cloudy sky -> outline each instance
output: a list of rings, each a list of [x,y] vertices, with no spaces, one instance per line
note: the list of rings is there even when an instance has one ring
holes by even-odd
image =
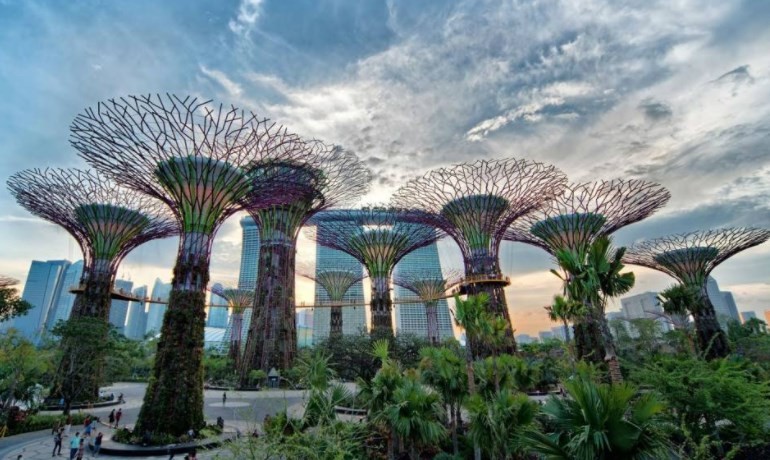
[[[665,211],[616,234],[620,244],[676,232],[731,225],[770,226],[770,1],[660,1],[365,1],[349,0],[135,1],[131,2],[0,0],[0,171],[3,179],[22,168],[84,166],[68,144],[68,123],[83,108],[110,97],[148,92],[176,92],[236,104],[277,120],[301,133],[344,145],[364,158],[377,174],[369,201],[382,201],[407,178],[435,167],[482,158],[524,157],[554,164],[575,180],[630,177],[659,181],[674,195]],[[29,216],[5,190],[0,193],[0,272],[24,280],[31,259],[78,258],[77,248],[63,231]],[[503,267],[514,279],[507,296],[518,331],[532,333],[549,326],[541,310],[559,286],[546,256],[536,249],[506,243],[501,252]],[[770,310],[770,243],[732,258],[713,273],[723,289],[733,290],[740,310]],[[142,284],[169,277],[177,243],[170,241],[148,244],[129,256],[120,274]],[[214,248],[213,281],[235,282],[240,258],[240,230],[235,217],[221,229]],[[639,280],[634,292],[662,289],[673,282],[664,275],[634,267]],[[457,263],[456,249],[448,242],[441,245],[445,265]],[[303,242],[299,258],[313,259],[313,247]],[[308,283],[300,285],[300,300],[313,300]]]

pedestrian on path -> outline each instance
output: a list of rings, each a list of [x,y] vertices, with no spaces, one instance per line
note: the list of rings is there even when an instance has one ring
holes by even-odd
[[[57,447],[58,449],[58,455],[61,456],[62,443],[63,433],[63,429],[59,428],[61,429],[57,429],[54,435],[54,446],[52,454],[52,457],[57,455]]]
[[[226,392],[223,392],[222,398],[223,404],[223,406],[225,406],[227,398]]]
[[[109,426],[113,426],[115,421],[115,408],[114,410],[113,408],[108,417],[109,425]]]
[[[85,454],[85,439],[81,438],[79,447],[77,451],[77,455],[76,460],[83,460],[83,458]]]
[[[120,420],[122,416],[122,408],[119,408],[116,414],[115,415],[115,428],[117,429],[119,425]]]
[[[93,451],[94,457],[97,457],[99,453],[101,446],[103,437],[103,433],[99,431],[95,438]]]
[[[83,437],[86,438],[90,438],[91,436],[92,430],[95,428],[96,422],[92,422],[90,421],[88,425],[87,424],[84,430],[84,433]]]
[[[80,433],[78,432],[77,431],[70,441],[70,460],[73,460],[77,454],[80,446],[80,436],[79,438]]]
[[[65,427],[65,431],[64,436],[69,438],[71,429],[72,423],[72,419],[71,415],[68,414],[66,420]]]

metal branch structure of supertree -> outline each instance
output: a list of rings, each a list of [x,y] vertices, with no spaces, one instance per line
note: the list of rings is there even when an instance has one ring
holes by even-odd
[[[366,278],[364,273],[341,269],[330,269],[328,270],[322,270],[314,273],[308,272],[301,273],[301,275],[314,281],[324,289],[329,297],[330,319],[329,338],[340,338],[343,334],[343,323],[342,304],[346,294],[352,286]]]
[[[242,344],[241,342],[244,310],[252,307],[255,294],[253,290],[233,288],[222,288],[220,289],[211,289],[212,293],[221,297],[227,302],[227,306],[231,309],[231,332],[228,355],[234,361],[236,369],[239,367],[241,360],[241,354]]]
[[[501,273],[499,261],[499,247],[506,229],[519,217],[539,207],[561,193],[568,182],[566,176],[553,166],[531,161],[511,158],[502,160],[482,160],[469,164],[462,164],[430,171],[422,177],[413,179],[396,191],[391,202],[396,206],[422,209],[423,223],[440,228],[453,238],[460,248],[464,260],[465,278],[461,285],[461,292],[465,294],[487,293],[489,297],[488,309],[507,320],[510,352],[516,351],[512,327],[503,289],[511,282]],[[490,353],[480,343],[473,343],[472,347],[483,355]]]
[[[717,320],[715,309],[708,296],[706,285],[709,274],[721,263],[737,253],[760,244],[770,239],[770,230],[757,228],[725,228],[680,234],[643,241],[632,246],[625,255],[624,262],[654,269],[665,273],[676,279],[683,285],[691,288],[697,295],[699,304],[693,306],[690,311],[694,320],[699,348],[705,355],[708,360],[726,356],[729,352],[728,340]]]
[[[318,244],[347,253],[364,265],[371,281],[371,292],[372,336],[393,336],[393,326],[391,312],[393,303],[390,291],[390,280],[394,267],[404,256],[418,248],[429,245],[444,235],[441,231],[428,225],[414,223],[419,212],[406,209],[373,206],[359,209],[328,212],[311,222],[316,223],[322,218],[324,228],[323,232],[317,231],[317,227],[308,229],[308,236]]]
[[[613,180],[571,184],[560,194],[543,206],[513,222],[504,235],[505,240],[522,242],[537,246],[554,255],[559,251],[572,251],[580,260],[584,259],[590,245],[600,236],[609,235],[621,228],[644,219],[665,205],[670,198],[670,193],[659,184],[633,179],[629,180],[617,179]],[[589,306],[589,311],[585,318],[575,321],[574,332],[578,358],[599,363],[603,362],[609,353],[611,358],[615,356],[603,309],[598,306]]]
[[[172,215],[162,203],[141,193],[120,186],[105,176],[92,171],[73,169],[31,169],[16,173],[8,179],[8,187],[20,205],[35,215],[64,228],[77,242],[83,253],[84,269],[70,318],[93,318],[107,325],[118,265],[131,250],[148,241],[178,234],[178,228]],[[71,355],[65,352],[53,391],[68,402],[74,395],[67,389],[73,389],[86,400],[97,401],[105,355],[82,357],[92,364],[87,367],[77,367],[84,372],[68,372],[71,366],[66,357]],[[75,345],[64,342],[63,347]]]
[[[291,367],[297,350],[297,338],[295,308],[295,274],[297,237],[302,226],[315,214],[326,209],[352,204],[368,191],[371,180],[370,172],[356,155],[339,147],[318,141],[305,142],[299,161],[272,161],[258,162],[251,167],[250,174],[258,180],[271,180],[287,201],[266,207],[259,203],[255,208],[247,205],[246,209],[254,219],[260,232],[260,246],[254,307],[240,373],[241,383],[247,383],[249,372],[254,369],[287,369]]]
[[[145,431],[177,435],[205,426],[203,414],[203,350],[206,288],[208,284],[211,246],[216,231],[226,218],[241,209],[247,197],[258,187],[263,205],[278,201],[280,191],[271,186],[257,187],[244,168],[258,161],[292,158],[303,144],[299,138],[277,125],[250,112],[188,97],[146,95],[107,100],[79,114],[71,124],[71,143],[88,163],[127,187],[137,190],[165,202],[176,216],[181,234],[178,254],[173,272],[172,288],[162,327],[153,372],[135,428],[139,433]],[[252,208],[256,205],[253,199],[248,201]]]
[[[416,294],[419,299],[424,305],[426,314],[427,326],[427,337],[431,344],[438,345],[441,339],[439,332],[439,326],[437,306],[440,299],[445,298],[448,290],[462,281],[463,277],[459,271],[452,270],[444,274],[439,274],[434,270],[427,270],[423,272],[410,272],[394,276],[393,283],[406,289]]]

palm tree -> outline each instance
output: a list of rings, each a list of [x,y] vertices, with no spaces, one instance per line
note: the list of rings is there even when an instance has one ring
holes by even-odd
[[[319,426],[330,425],[336,420],[335,407],[346,405],[352,398],[352,393],[348,388],[339,383],[331,383],[337,377],[336,372],[330,367],[330,357],[319,350],[310,355],[299,358],[297,368],[300,377],[300,382],[310,390],[303,417],[305,426]]]
[[[419,460],[419,447],[435,445],[445,436],[445,429],[440,421],[446,416],[445,412],[438,394],[429,390],[414,378],[405,378],[400,385],[393,393],[391,402],[385,409],[384,413],[393,430],[408,446],[410,460]]]
[[[454,350],[444,347],[439,348],[433,347],[427,347],[420,350],[422,358],[419,367],[422,381],[429,385],[439,393],[447,407],[450,418],[450,425],[452,436],[453,450],[455,455],[459,455],[458,429],[461,422],[460,417],[460,406],[467,393],[467,381],[463,375],[463,361]]]
[[[531,425],[537,412],[537,404],[529,399],[526,395],[514,393],[506,389],[495,394],[489,399],[484,398],[481,394],[474,395],[467,400],[466,407],[470,416],[470,430],[469,434],[475,445],[479,445],[484,452],[491,458],[498,459],[507,459],[522,452],[521,446],[518,439],[518,434],[522,429]]]
[[[613,339],[604,314],[607,299],[627,293],[634,285],[635,279],[633,272],[622,273],[624,266],[621,260],[626,248],[612,249],[610,236],[603,236],[596,239],[585,251],[561,250],[556,252],[557,261],[566,274],[563,276],[551,270],[565,282],[565,292],[569,300],[583,304],[587,311],[585,317],[589,331],[595,331],[596,337],[587,337],[591,342],[602,345],[605,354],[604,359],[608,364],[611,380],[616,383],[622,382],[622,378]]]
[[[692,286],[683,284],[677,284],[669,287],[659,293],[658,299],[665,313],[675,318],[685,318],[692,313],[694,318],[698,318],[699,293],[697,289]],[[695,342],[688,330],[687,332],[687,338],[691,351],[696,349]],[[705,353],[705,350],[700,351]]]
[[[543,412],[554,429],[548,434],[533,429],[522,434],[522,443],[531,452],[552,460],[637,459],[652,460],[662,458],[670,458],[671,450],[662,431],[659,416],[664,411],[664,406],[653,393],[647,393],[635,399],[636,389],[626,384],[598,385],[587,379],[579,378],[565,384],[570,398],[552,397],[544,407]]]

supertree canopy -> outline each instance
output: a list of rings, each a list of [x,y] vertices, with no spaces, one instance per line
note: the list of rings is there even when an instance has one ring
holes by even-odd
[[[725,228],[716,230],[698,231],[653,239],[636,244],[629,249],[623,260],[628,263],[643,266],[664,272],[678,280],[682,285],[692,288],[697,295],[698,304],[691,307],[690,311],[694,320],[700,349],[708,359],[723,357],[729,353],[729,346],[726,335],[718,323],[714,307],[709,298],[706,287],[708,277],[712,270],[729,257],[748,248],[758,245],[770,239],[770,230],[755,228]]]
[[[331,269],[327,270],[323,270],[313,273],[302,273],[302,275],[314,281],[326,291],[329,299],[330,317],[330,321],[329,336],[333,338],[339,337],[343,335],[343,325],[342,304],[345,296],[351,287],[366,277],[366,275],[349,270],[339,269]]]
[[[188,97],[146,95],[108,100],[79,114],[71,124],[71,143],[85,160],[123,185],[159,199],[168,205],[177,218],[181,233],[168,307],[164,319],[152,376],[135,429],[139,432],[147,431],[179,435],[203,427],[203,370],[202,366],[205,311],[205,291],[209,278],[210,251],[213,238],[221,222],[242,207],[245,199],[258,188],[264,205],[276,202],[280,193],[272,184],[252,180],[244,168],[258,161],[293,158],[303,142],[282,128],[251,113]],[[253,209],[256,200],[250,199],[249,204]]]
[[[323,233],[311,228],[308,233],[311,239],[324,246],[344,252],[361,262],[366,268],[371,281],[371,290],[372,336],[392,336],[393,328],[391,315],[392,303],[390,292],[390,279],[394,267],[404,256],[416,249],[431,244],[443,235],[440,231],[428,225],[414,224],[416,211],[387,207],[368,207],[363,209],[334,211],[317,218],[313,223],[323,222]]]
[[[250,174],[259,180],[272,179],[286,201],[265,207],[259,203],[256,207],[246,206],[260,230],[260,246],[254,309],[248,335],[241,374],[242,383],[246,382],[251,369],[290,368],[296,353],[297,343],[295,308],[295,269],[296,241],[301,228],[314,214],[329,208],[352,204],[368,191],[371,178],[369,171],[355,154],[318,141],[304,143],[301,161],[270,161],[258,162],[251,166]]]
[[[438,345],[441,339],[439,332],[438,312],[437,308],[439,300],[445,297],[448,290],[462,280],[462,276],[460,272],[452,271],[446,274],[437,273],[433,270],[424,270],[426,271],[408,272],[394,276],[393,283],[415,293],[420,300],[424,305],[426,314],[427,326],[427,336],[432,345]]]
[[[515,350],[513,331],[503,289],[510,282],[501,274],[498,255],[500,243],[507,228],[519,217],[537,208],[562,192],[567,182],[566,176],[553,166],[519,159],[501,160],[481,160],[471,164],[463,164],[431,171],[424,176],[410,181],[395,192],[392,203],[397,206],[417,208],[423,210],[424,223],[440,228],[452,237],[459,246],[463,256],[465,268],[465,279],[461,287],[463,293],[474,294],[485,292],[489,295],[489,309],[507,320],[511,351]],[[480,344],[473,344],[474,349],[484,351]]]
[[[252,307],[255,292],[253,290],[233,288],[222,288],[220,289],[212,289],[211,292],[223,298],[231,310],[231,331],[228,355],[234,362],[237,369],[241,360],[241,350],[242,346],[241,342],[243,321],[243,315],[245,310]]]
[[[584,260],[591,243],[601,236],[608,235],[625,226],[646,218],[668,202],[670,194],[665,188],[655,183],[638,180],[618,180],[590,182],[569,185],[562,193],[541,207],[515,221],[507,230],[504,236],[506,240],[523,242],[540,247],[554,255],[559,251],[571,251],[580,260]],[[602,306],[592,306],[584,318],[576,320],[574,325],[577,354],[580,359],[602,362],[608,353],[613,356],[612,342]]]
[[[147,241],[177,234],[177,225],[168,209],[160,202],[136,191],[118,186],[115,182],[95,172],[72,169],[32,169],[16,173],[9,178],[8,187],[20,205],[32,213],[64,228],[78,243],[83,253],[84,267],[71,318],[92,318],[106,325],[108,321],[114,282],[118,266],[128,252]],[[87,367],[77,366],[79,372],[69,372],[73,365],[67,361],[72,353],[64,353],[54,392],[68,401],[74,397],[95,401],[98,397],[105,357],[103,353],[96,356],[81,357],[91,364]],[[65,343],[65,348],[75,344]]]

